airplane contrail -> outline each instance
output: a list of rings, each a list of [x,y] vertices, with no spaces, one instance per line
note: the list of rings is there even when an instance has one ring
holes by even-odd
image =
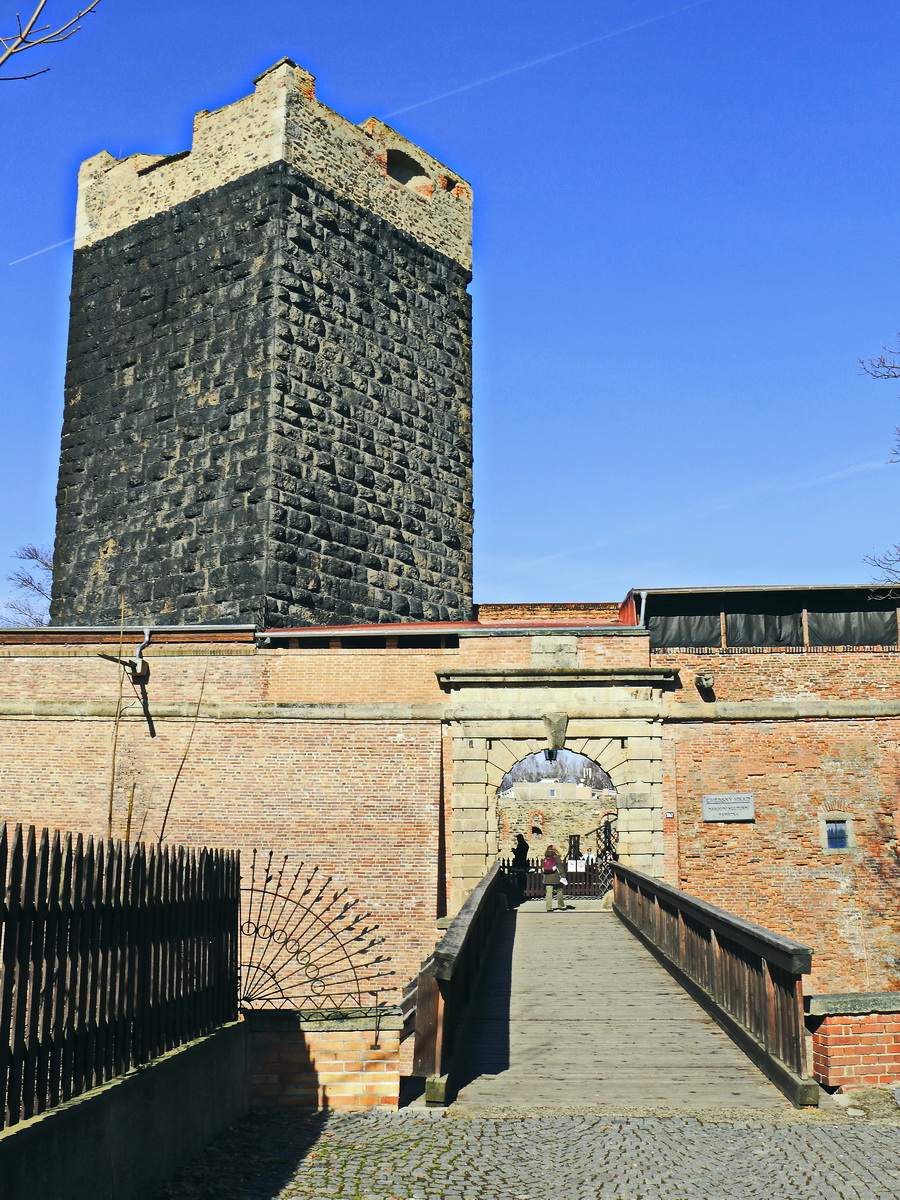
[[[514,560],[510,565],[512,569],[518,570],[548,563],[603,548],[626,536],[663,529],[677,522],[694,519],[738,506],[748,500],[769,495],[783,495],[805,490],[884,468],[891,465],[889,461],[875,460],[853,464],[821,475],[809,477],[771,479],[722,493],[703,502],[668,513],[660,518],[641,521],[618,531],[616,537],[608,537],[592,543],[568,548],[552,554],[521,560]]]
[[[711,2],[711,0],[693,0],[693,2],[650,18],[621,27],[578,44],[525,62],[480,79],[392,111],[386,114],[387,117],[393,117],[470,90],[511,75],[537,66],[597,44],[667,19],[689,10]]]
[[[16,265],[54,249],[70,243],[74,241],[74,236],[62,240],[45,247],[8,263],[9,266]]]

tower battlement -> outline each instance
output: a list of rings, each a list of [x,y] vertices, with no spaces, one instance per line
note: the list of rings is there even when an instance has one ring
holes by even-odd
[[[199,112],[194,119],[191,149],[170,155],[135,154],[119,161],[104,151],[85,161],[80,169],[75,241],[76,249],[86,247],[203,193],[232,182],[268,164],[285,161],[339,195],[353,201],[466,267],[471,267],[472,188],[433,157],[373,116],[359,127],[315,99],[315,77],[286,57],[257,78],[252,93],[221,109]]]

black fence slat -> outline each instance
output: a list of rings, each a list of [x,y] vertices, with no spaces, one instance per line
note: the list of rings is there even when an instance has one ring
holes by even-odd
[[[12,841],[8,846],[8,861],[4,862],[4,889],[2,965],[3,988],[0,997],[0,1099],[2,1103],[4,1123],[9,1123],[11,1118],[10,1093],[10,1075],[12,1064],[12,1037],[14,1011],[16,955],[21,914],[21,891],[23,864],[22,839],[22,828],[16,825],[13,832]],[[7,832],[5,824],[2,841],[5,861],[7,859]]]
[[[37,845],[34,827],[0,825],[0,1129],[53,1107],[236,1018],[238,1002],[237,954],[240,890],[239,856],[234,852],[158,847],[43,832]]]
[[[49,914],[48,888],[50,847],[48,829],[43,829],[36,848],[36,863],[32,904],[33,909],[28,978],[28,991],[22,1072],[22,1113],[25,1120],[39,1112],[38,1082],[41,1021],[43,1008],[46,1004],[45,985],[46,973],[45,948],[52,931],[48,928]]]
[[[16,941],[12,958],[12,977],[3,981],[13,989],[9,1068],[7,1090],[7,1103],[10,1123],[23,1119],[23,1101],[22,1092],[25,1063],[28,1005],[34,999],[29,990],[31,942],[33,932],[37,866],[34,827],[29,827],[21,852],[22,865],[19,875],[19,917]]]
[[[66,1101],[75,1094],[75,1058],[77,1031],[77,1003],[80,968],[82,964],[80,952],[80,926],[83,914],[83,896],[84,854],[83,837],[79,834],[70,846],[71,855],[68,902],[69,932],[67,944],[62,1043],[61,1082],[61,1100]]]
[[[38,1038],[38,1059],[35,1085],[37,1112],[53,1106],[58,1083],[52,1076],[52,1065],[57,997],[60,986],[60,939],[66,934],[61,918],[60,892],[62,877],[62,853],[59,834],[57,830],[48,844],[48,868],[46,898],[47,910],[43,965],[44,993],[42,1001]]]

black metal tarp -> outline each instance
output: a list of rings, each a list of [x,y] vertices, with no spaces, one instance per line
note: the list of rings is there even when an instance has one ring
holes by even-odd
[[[808,609],[809,641],[811,645],[892,645],[897,643],[898,635],[896,607],[886,611],[820,612]]]
[[[898,641],[897,610],[900,599],[890,589],[872,590],[862,587],[851,589],[777,589],[748,592],[648,593],[645,608],[645,620],[654,648],[680,647],[715,648],[721,644],[720,613],[725,612],[727,646],[736,648],[803,646],[802,609],[806,610],[810,646],[896,645]]]

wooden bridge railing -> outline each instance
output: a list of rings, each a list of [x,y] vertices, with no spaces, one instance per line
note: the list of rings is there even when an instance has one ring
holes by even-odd
[[[415,1020],[415,1044],[413,1074],[426,1080],[425,1100],[431,1104],[444,1104],[452,1098],[454,1052],[469,1015],[471,997],[486,956],[498,913],[506,907],[504,879],[500,864],[495,863],[467,899],[433,952],[423,964],[418,979]]]
[[[614,911],[694,999],[706,1009],[738,1045],[795,1105],[817,1106],[819,1087],[807,1074],[802,978],[811,968],[812,950],[695,898],[670,885],[618,863],[614,865]]]

